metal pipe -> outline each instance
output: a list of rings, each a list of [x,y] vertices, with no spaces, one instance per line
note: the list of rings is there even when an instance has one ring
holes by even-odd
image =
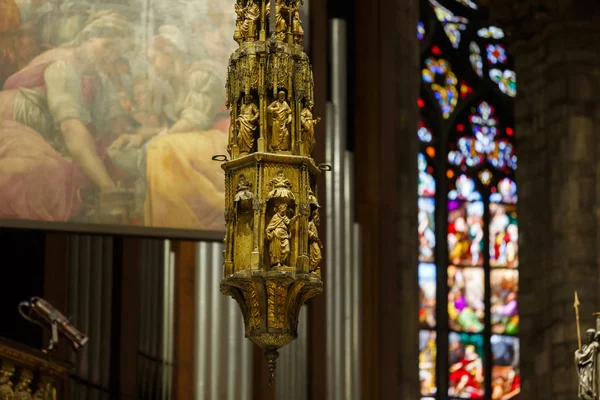
[[[353,253],[352,249],[354,229],[353,230],[354,214],[354,191],[353,184],[354,180],[353,173],[353,154],[345,150],[344,155],[344,200],[345,206],[341,208],[344,220],[344,262],[340,267],[344,272],[344,278],[342,284],[345,289],[343,299],[343,311],[344,363],[344,383],[345,399],[350,399],[354,398],[352,390],[352,300],[354,295],[352,278],[353,272]]]
[[[196,255],[198,260],[195,273],[195,280],[197,283],[195,290],[196,306],[195,331],[196,344],[197,348],[195,352],[195,368],[197,380],[195,399],[200,400],[206,399],[207,384],[206,380],[207,374],[208,344],[206,328],[209,326],[208,311],[208,297],[210,286],[208,279],[209,270],[213,266],[208,263],[208,248],[210,244],[207,242],[200,242],[197,247],[197,251]]]
[[[361,311],[360,307],[361,289],[361,277],[362,255],[361,249],[362,237],[361,228],[358,223],[354,223],[353,228],[354,232],[353,239],[352,288],[353,295],[352,302],[352,366],[352,388],[353,398],[360,399],[361,395],[360,364],[360,354],[361,344],[360,329],[361,323],[360,319]]]
[[[345,285],[346,275],[350,272],[345,268],[346,254],[346,240],[341,236],[347,231],[344,217],[345,199],[345,166],[344,160],[346,149],[346,114],[347,110],[346,95],[346,60],[346,22],[341,19],[333,19],[329,21],[330,29],[331,79],[331,98],[335,107],[333,127],[332,144],[333,148],[332,161],[333,197],[327,200],[333,203],[333,224],[327,227],[337,233],[333,235],[334,260],[332,265],[333,271],[333,281],[330,281],[330,288],[335,286],[332,314],[328,314],[328,319],[333,320],[333,337],[337,340],[333,342],[333,384],[331,400],[345,399],[347,395],[344,380],[344,353],[346,338],[344,334],[346,322],[344,316],[346,293],[349,288]]]
[[[327,366],[326,370],[327,378],[327,399],[334,399],[334,364],[333,362],[335,353],[334,348],[335,340],[333,331],[334,323],[333,309],[335,302],[336,285],[333,284],[333,280],[335,267],[334,262],[334,253],[331,249],[330,251],[325,252],[325,266],[324,270],[325,274],[326,317],[326,358]],[[333,242],[334,234],[333,223],[334,219],[333,214],[334,207],[333,202],[333,194],[334,190],[333,177],[327,174],[325,178],[325,188],[327,201],[325,206],[326,212],[326,243],[330,244],[330,249]],[[333,143],[335,106],[329,102],[326,105],[326,162],[331,165],[333,164],[333,156],[334,150]]]

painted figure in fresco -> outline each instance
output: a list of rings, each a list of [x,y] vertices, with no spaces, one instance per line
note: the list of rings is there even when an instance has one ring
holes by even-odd
[[[278,94],[278,99],[271,103],[268,107],[268,112],[272,114],[273,122],[271,140],[271,145],[274,151],[283,150],[289,150],[289,131],[288,127],[292,120],[292,111],[287,102],[286,101],[286,96],[285,92],[281,91]]]
[[[259,115],[259,111],[250,94],[244,96],[244,103],[240,109],[240,114],[237,119],[236,122],[238,130],[237,142],[240,153],[249,153],[253,150],[255,138],[255,132],[258,126]]]
[[[157,77],[153,85],[154,96],[162,99],[158,110],[154,110],[167,127],[141,129],[134,135],[123,135],[110,147],[116,157],[119,151],[138,148],[148,142],[141,151],[146,160],[144,173],[146,181],[145,226],[216,230],[222,229],[223,220],[224,182],[222,173],[211,160],[212,155],[221,153],[227,146],[228,123],[222,124],[221,120],[229,120],[226,114],[221,116],[219,112],[225,105],[224,84],[226,66],[218,61],[216,56],[200,61],[193,61],[188,51],[187,42],[182,32],[175,26],[166,25],[159,28],[158,35],[152,38],[148,47],[148,54],[152,69]]]
[[[260,15],[260,9],[255,0],[249,0],[248,4],[244,9],[244,20],[242,26],[242,34],[245,39],[249,41],[253,41],[257,39],[258,35],[258,27]]]
[[[320,219],[318,210],[313,211],[313,216],[308,225],[309,241],[309,258],[310,272],[313,272],[320,276],[321,273],[319,264],[322,260],[322,254],[321,250],[323,246],[318,233],[318,228],[320,224]]]
[[[598,341],[596,338],[596,331],[593,329],[588,329],[586,335],[588,339],[588,343],[583,345],[582,348],[575,352],[575,361],[579,380],[578,393],[578,400],[597,400],[599,394],[597,378],[597,363],[599,347]]]
[[[312,101],[308,101],[307,105],[302,109],[301,114],[302,140],[305,146],[305,150],[307,155],[312,154],[316,143],[314,129],[316,124],[320,122],[320,117],[313,118],[312,109],[314,104]]]
[[[101,199],[117,190],[115,179],[105,161],[106,148],[114,140],[113,133],[126,131],[126,124],[116,88],[98,67],[98,60],[115,61],[122,49],[122,45],[133,35],[133,26],[117,13],[105,11],[90,15],[84,27],[72,41],[58,48],[47,51],[34,58],[27,67],[8,78],[0,95],[0,198],[0,218],[52,221],[66,221],[77,215],[83,209],[78,194],[81,188],[91,186],[99,189]]]
[[[289,266],[288,263],[290,252],[290,231],[289,227],[296,221],[297,217],[288,218],[286,214],[287,208],[287,204],[281,204],[277,207],[277,211],[272,217],[266,229],[266,236],[269,243],[269,247],[270,263],[271,267],[284,267]]]
[[[455,397],[464,397],[474,399],[483,399],[483,364],[481,359],[473,345],[467,345],[462,359],[450,367],[450,372],[449,381],[450,385],[449,390],[449,395]]]

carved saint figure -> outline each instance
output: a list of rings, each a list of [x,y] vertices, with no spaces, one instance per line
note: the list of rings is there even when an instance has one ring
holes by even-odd
[[[320,117],[316,118],[317,119],[313,118],[312,109],[314,104],[312,101],[308,101],[307,105],[302,109],[300,117],[301,121],[302,135],[302,140],[304,144],[306,153],[309,156],[313,151],[316,143],[314,131],[315,125],[321,121]]]
[[[278,99],[270,104],[268,107],[268,112],[272,114],[273,122],[272,128],[271,143],[272,149],[276,151],[281,150],[288,150],[289,148],[288,142],[289,134],[288,126],[292,121],[292,111],[285,99],[286,99],[286,94],[282,90],[278,94]]]
[[[298,45],[302,45],[304,37],[304,31],[301,24],[299,9],[299,5],[298,3],[294,9],[292,24],[292,32],[294,39],[294,43]]]
[[[286,177],[283,171],[278,171],[276,176],[270,180],[269,184],[272,189],[268,195],[268,199],[275,198],[282,198],[294,200],[296,198],[291,190],[292,186],[291,181]]]
[[[318,232],[318,228],[320,224],[320,219],[318,210],[313,211],[313,216],[308,225],[309,243],[309,268],[310,272],[313,272],[320,276],[320,267],[319,265],[322,259],[322,255],[321,250],[323,247],[322,243],[320,240]]]
[[[277,267],[288,266],[288,262],[290,251],[290,235],[289,226],[294,223],[297,218],[297,215],[289,219],[286,214],[287,208],[287,204],[280,204],[277,208],[277,212],[273,215],[266,229],[266,235],[269,242],[269,247],[270,263],[271,267]]]
[[[245,39],[249,41],[253,41],[257,39],[258,27],[258,23],[260,16],[260,10],[255,0],[249,0],[248,4],[244,10],[244,21],[242,25],[242,34]]]
[[[596,375],[597,373],[597,360],[599,344],[595,338],[596,332],[594,329],[588,329],[586,333],[588,339],[588,343],[582,346],[583,347],[575,352],[575,361],[579,379],[578,394],[578,400],[597,400],[598,392]]]
[[[234,122],[229,124],[228,133],[227,150],[230,155],[232,155],[232,149],[235,142],[235,126]],[[233,121],[233,114],[234,106],[232,106],[230,110],[230,121]]]
[[[249,200],[253,199],[252,187],[252,183],[242,174],[239,178],[238,184],[236,190],[236,194],[234,198],[234,202]]]
[[[243,38],[242,26],[245,19],[245,12],[244,7],[243,7],[239,4],[236,2],[235,6],[234,4],[236,15],[237,15],[235,28],[233,36],[234,42],[235,40],[238,44],[242,44]]]
[[[240,153],[250,153],[253,149],[255,137],[255,132],[258,125],[259,113],[258,107],[253,103],[251,95],[247,94],[245,97],[245,104],[241,105],[240,114],[236,121],[238,131],[237,142]]]
[[[275,11],[276,15],[275,28],[275,35],[276,39],[281,41],[285,40],[287,29],[287,20],[285,16],[289,11],[287,6],[280,0],[276,0]],[[266,17],[267,21],[270,21],[271,6],[270,0],[266,5]]]

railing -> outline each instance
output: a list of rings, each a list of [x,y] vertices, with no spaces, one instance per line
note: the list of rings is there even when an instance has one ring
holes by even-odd
[[[13,341],[0,337],[0,400],[55,400],[63,398],[62,392],[64,379],[73,366],[63,361],[53,359],[49,354],[43,352]]]

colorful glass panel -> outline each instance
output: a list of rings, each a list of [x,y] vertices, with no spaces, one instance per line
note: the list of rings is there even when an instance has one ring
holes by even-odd
[[[512,97],[516,97],[516,75],[514,71],[508,69],[503,71],[496,69],[491,69],[489,72],[490,79],[497,84],[502,93]]]
[[[435,0],[429,0],[430,3],[438,20],[442,23],[444,30],[453,47],[458,48],[460,44],[461,36],[461,32],[466,30],[469,20],[463,17],[457,16]]]
[[[516,76],[504,42],[505,32],[498,27],[487,25],[488,10],[479,11],[474,0],[421,0],[424,13],[420,20],[432,22],[427,26],[427,36],[434,42],[422,41],[422,91],[418,102],[423,118],[418,131],[421,150],[419,174],[419,246],[420,326],[423,330],[420,348],[422,353],[428,340],[450,331],[449,342],[436,343],[441,354],[448,354],[448,375],[442,374],[435,377],[435,383],[428,378],[436,374],[432,363],[420,364],[421,380],[421,400],[466,399],[506,400],[515,398],[519,391],[518,340],[519,325],[518,302],[518,225],[516,209],[517,188],[512,176],[517,167],[511,111],[501,102],[497,102],[497,93],[510,99],[516,95]],[[432,223],[435,204],[447,206],[447,219],[440,224],[439,219]],[[435,258],[433,254],[448,248],[447,260]],[[435,393],[433,386],[448,388],[448,393]],[[448,292],[435,293],[441,282]],[[491,369],[484,368],[485,359],[491,359]],[[492,390],[484,393],[487,381]],[[426,192],[424,182],[434,189]],[[446,310],[443,314],[436,313],[436,308]],[[447,193],[439,193],[441,188],[447,189]],[[417,35],[424,37],[424,30]]]
[[[485,380],[484,367],[484,339],[482,335],[467,334],[463,333],[462,334],[451,332],[449,335],[449,376],[448,395],[454,398],[467,399],[483,399],[485,393],[484,384]]]
[[[483,63],[481,55],[481,50],[479,46],[476,42],[471,42],[469,46],[470,54],[469,58],[472,66],[477,75],[482,78],[484,77],[483,68]]]
[[[486,186],[490,184],[493,176],[491,172],[487,169],[483,169],[485,170],[481,170],[478,174],[478,178],[479,177],[482,184]]]
[[[518,296],[518,287],[519,283],[517,270],[505,269],[493,269],[490,276],[491,282],[491,320],[492,332],[496,334],[503,334],[516,335],[519,331]]]
[[[419,40],[423,40],[425,36],[426,32],[424,23],[419,21],[417,27],[417,37]]]
[[[489,205],[491,218],[489,227],[490,249],[490,267],[502,267],[517,268],[519,263],[518,252],[518,226],[516,208],[514,205],[508,205],[492,203]]]
[[[435,234],[435,221],[434,217],[435,209],[435,200],[432,198],[428,198],[419,198],[418,203],[419,210],[418,219],[419,249],[419,262],[434,262],[434,254],[436,241]]]
[[[418,184],[418,192],[419,196],[426,196],[430,197],[435,195],[436,188],[436,184],[435,180],[432,175],[433,169],[428,163],[425,155],[421,153],[418,156],[418,169],[419,173]]]
[[[517,165],[517,158],[515,154],[513,145],[507,139],[497,139],[499,133],[498,126],[499,121],[494,114],[494,108],[486,102],[482,101],[477,108],[475,113],[471,114],[469,119],[471,127],[472,135],[459,138],[457,141],[456,150],[453,150],[448,153],[448,160],[451,164],[459,166],[464,165],[471,167],[475,167],[480,165],[486,160],[493,166],[498,169],[508,168],[514,170]]]
[[[429,143],[432,141],[433,137],[431,130],[424,125],[422,124],[419,128],[417,133],[420,141],[425,143]]]
[[[420,392],[422,396],[433,396],[437,393],[436,376],[436,363],[437,359],[436,332],[434,331],[422,330],[419,337],[420,341],[419,350],[420,348],[419,361]]]
[[[516,204],[518,199],[517,194],[517,187],[515,182],[508,178],[504,178],[498,183],[497,187],[493,188],[490,197],[491,202],[499,203]]]
[[[485,302],[484,301],[485,292],[484,285],[484,272],[483,268],[469,267],[459,267],[452,265],[448,267],[448,307],[449,325],[450,329],[459,332],[465,332],[478,333],[484,331]]]
[[[487,44],[486,49],[488,63],[492,64],[496,64],[500,63],[502,64],[507,62],[507,57],[505,47],[501,44]]]
[[[491,335],[492,361],[492,399],[516,399],[520,391],[520,343],[518,338],[505,336]]]
[[[440,107],[443,118],[447,119],[453,111],[458,101],[457,80],[456,76],[452,71],[450,63],[444,59],[438,59],[431,57],[425,61],[425,67],[422,71],[422,77],[423,81],[429,84]]]
[[[436,324],[436,316],[435,312],[436,308],[436,286],[437,288],[436,279],[436,268],[435,264],[427,263],[420,263],[418,273],[419,271],[420,304],[419,319],[422,327],[431,328],[435,328]]]
[[[466,202],[455,200],[449,200],[448,205],[448,238],[449,260],[452,264],[459,265],[479,266],[483,264],[484,259],[483,254],[483,239],[484,235],[483,226],[483,202],[478,201],[474,202]]]
[[[491,27],[486,27],[482,28],[477,31],[478,36],[485,39],[497,39],[495,40],[503,39],[505,36],[504,32],[501,28],[493,26],[489,26]]]
[[[479,9],[478,8],[478,6],[471,0],[454,0],[457,1],[459,3],[471,8],[475,10]]]
[[[449,200],[465,200],[474,201],[481,200],[481,196],[475,189],[475,184],[474,180],[470,178],[465,175],[460,175],[456,180],[450,191],[448,195]]]

